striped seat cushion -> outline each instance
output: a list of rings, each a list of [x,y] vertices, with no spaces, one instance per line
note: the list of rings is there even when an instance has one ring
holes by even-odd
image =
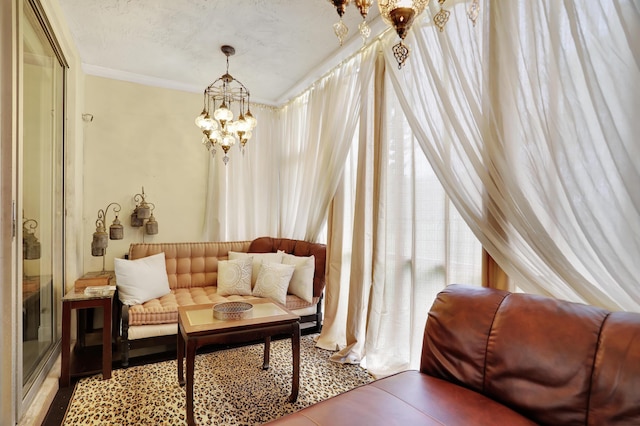
[[[172,289],[170,293],[158,298],[150,300],[142,304],[130,306],[129,311],[129,326],[143,325],[177,323],[178,313],[178,307],[197,304],[218,303],[233,301],[253,299],[253,296],[240,296],[236,295],[226,296],[217,295],[217,286],[203,286],[205,287],[182,288]],[[288,294],[286,298],[286,307],[291,310],[295,310],[313,306],[318,302],[319,298],[314,298],[311,304],[294,295]]]

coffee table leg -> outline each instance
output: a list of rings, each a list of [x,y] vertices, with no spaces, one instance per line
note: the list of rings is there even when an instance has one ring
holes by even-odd
[[[184,354],[184,340],[181,331],[181,327],[178,323],[177,342],[177,361],[178,379],[180,387],[185,385],[184,377],[184,368],[183,364]]]
[[[187,340],[186,345],[186,399],[187,421],[188,426],[195,425],[194,414],[193,390],[194,380],[194,373],[195,351],[196,353],[195,342],[192,340]]]
[[[264,347],[264,351],[263,364],[262,369],[265,370],[269,369],[270,355],[270,344],[271,338],[272,337],[269,336],[265,337]]]
[[[300,327],[299,322],[295,322],[292,326],[292,333],[291,337],[292,341],[293,366],[292,383],[292,392],[289,398],[289,402],[294,402],[297,400],[299,389],[300,358]]]

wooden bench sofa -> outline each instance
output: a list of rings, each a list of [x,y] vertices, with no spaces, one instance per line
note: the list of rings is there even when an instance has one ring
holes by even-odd
[[[303,330],[313,332],[319,332],[322,324],[321,302],[325,285],[326,245],[291,239],[263,237],[251,241],[221,242],[160,243],[135,243],[130,246],[128,258],[133,261],[164,252],[170,293],[139,304],[127,305],[118,300],[118,319],[121,323],[120,332],[120,343],[122,366],[128,366],[130,350],[147,346],[174,344],[177,331],[177,311],[179,306],[193,304],[218,303],[226,301],[250,299],[255,296],[226,295],[222,297],[217,291],[218,265],[220,261],[229,260],[229,252],[244,253],[276,253],[280,251],[296,256],[304,257],[315,256],[315,269],[313,279],[313,299],[309,302],[293,294],[287,294],[285,306],[300,316]]]

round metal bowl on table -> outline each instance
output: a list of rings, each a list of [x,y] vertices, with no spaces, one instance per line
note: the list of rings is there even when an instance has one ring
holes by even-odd
[[[220,303],[213,306],[213,312],[214,318],[222,320],[237,320],[246,318],[250,314],[253,307],[250,303],[242,302],[223,302],[225,303]]]

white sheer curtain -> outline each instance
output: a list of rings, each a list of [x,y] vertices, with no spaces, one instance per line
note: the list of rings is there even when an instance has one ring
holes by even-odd
[[[587,4],[571,1],[537,0],[483,2],[484,15],[475,29],[465,17],[463,5],[455,5],[444,33],[439,33],[427,23],[415,24],[408,42],[413,51],[407,67],[400,71],[391,71],[392,81],[413,132],[453,202],[488,251],[521,289],[615,309],[640,310],[640,191],[640,121],[634,115],[640,106],[640,10],[637,0],[604,0]],[[396,61],[387,53],[388,64]]]
[[[201,183],[208,185],[205,216],[203,230],[205,240],[214,241],[235,241],[250,240],[264,235],[279,236],[279,152],[281,141],[279,115],[275,108],[257,105],[251,105],[251,109],[259,124],[254,130],[252,139],[247,143],[244,153],[236,146],[232,147],[229,153],[230,160],[226,166],[222,161],[223,151],[218,147],[216,155],[210,157],[208,181]],[[203,156],[208,154],[203,146]]]
[[[280,218],[280,231],[283,236],[311,241],[317,239],[326,217],[329,205],[338,185],[362,107],[362,92],[367,86],[372,74],[375,56],[368,50],[342,64],[319,81],[309,90],[285,106],[281,112],[282,140],[280,166],[280,200],[282,204]]]
[[[333,211],[342,203],[345,216],[332,215],[332,247],[339,246],[342,250],[335,274],[330,274],[328,296],[333,294],[341,278],[341,298],[348,297],[348,303],[340,305],[335,313],[327,307],[327,320],[317,344],[326,348],[345,347],[331,357],[334,361],[356,363],[366,361],[366,367],[373,375],[380,376],[419,366],[423,332],[428,311],[436,294],[450,282],[481,283],[481,246],[464,222],[456,213],[414,138],[388,80],[384,78],[384,62],[379,62],[374,84],[369,93],[369,106],[361,115],[360,131],[352,154],[353,162],[348,162],[340,199],[334,200]],[[342,330],[333,318],[347,318],[341,321]],[[343,288],[348,284],[349,290],[347,297]]]

